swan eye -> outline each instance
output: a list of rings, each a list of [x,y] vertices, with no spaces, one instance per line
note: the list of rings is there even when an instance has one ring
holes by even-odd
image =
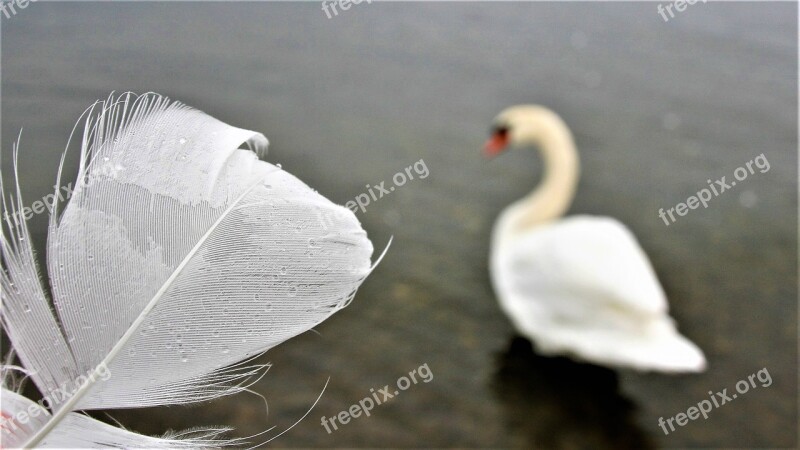
[[[506,150],[509,144],[509,128],[504,126],[493,126],[491,130],[491,135],[484,145],[484,155],[488,157],[493,157]]]
[[[509,132],[509,127],[501,125],[496,126],[492,127],[490,134],[493,136],[499,137],[503,137],[503,138],[507,136]]]

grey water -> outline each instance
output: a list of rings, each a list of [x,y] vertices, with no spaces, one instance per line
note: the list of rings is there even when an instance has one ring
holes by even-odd
[[[250,436],[276,425],[271,437],[301,418],[331,378],[314,411],[270,445],[285,447],[488,447],[561,448],[796,447],[798,416],[797,5],[792,3],[695,3],[665,22],[654,3],[361,3],[328,18],[319,3],[201,2],[35,2],[8,19],[2,15],[2,157],[4,176],[10,176],[11,145],[22,128],[20,163],[21,187],[28,202],[49,194],[65,142],[77,118],[90,103],[115,91],[158,92],[200,109],[232,125],[264,132],[272,142],[268,158],[341,205],[422,160],[430,172],[373,201],[357,214],[378,249],[394,236],[391,250],[348,307],[317,328],[268,352],[260,361],[274,364],[266,376],[248,393],[202,405],[111,412],[127,428],[152,435],[211,423],[234,426],[233,436]],[[704,374],[674,376],[613,370],[535,354],[527,341],[518,339],[496,303],[486,271],[490,229],[501,208],[532,189],[539,177],[540,163],[534,152],[515,152],[486,162],[479,151],[492,117],[504,106],[539,102],[559,112],[573,129],[582,158],[582,181],[570,212],[614,216],[629,225],[650,257],[669,298],[679,329],[705,351],[710,366]],[[774,382],[757,388],[666,435],[657,422],[676,415],[765,368]],[[657,215],[688,198],[762,154],[771,165],[668,225]],[[334,416],[426,363],[432,376],[328,434],[320,419]],[[29,221],[41,246],[47,220],[40,214]],[[72,153],[66,171],[78,165]]]

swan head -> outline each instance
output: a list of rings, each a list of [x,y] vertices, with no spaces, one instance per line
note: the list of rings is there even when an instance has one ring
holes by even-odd
[[[568,133],[568,129],[563,121],[556,113],[549,109],[538,105],[516,105],[508,108],[499,113],[492,122],[490,136],[484,146],[484,156],[493,157],[508,149],[531,147],[540,147],[545,139],[555,130]]]

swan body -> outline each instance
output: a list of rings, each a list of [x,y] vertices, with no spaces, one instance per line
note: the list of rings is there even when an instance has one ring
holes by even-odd
[[[511,107],[499,115],[495,122],[495,131],[486,148],[488,153],[496,153],[510,146],[537,145],[543,155],[545,171],[542,183],[533,193],[504,209],[493,229],[490,262],[491,279],[501,307],[520,333],[531,339],[541,354],[566,355],[597,364],[667,372],[692,372],[704,370],[706,362],[701,350],[678,332],[669,314],[666,296],[646,255],[630,230],[615,218],[581,215],[558,220],[570,205],[577,183],[579,165],[576,151],[568,128],[554,112],[538,106]]]

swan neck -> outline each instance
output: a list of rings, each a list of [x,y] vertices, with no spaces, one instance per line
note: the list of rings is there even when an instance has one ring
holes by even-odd
[[[527,196],[522,201],[522,216],[519,224],[522,229],[556,219],[566,213],[573,200],[578,180],[580,168],[578,154],[571,133],[563,122],[557,118],[548,119],[540,122],[538,128],[539,132],[535,139],[532,135],[527,143],[538,146],[544,165],[542,180],[538,186]]]

